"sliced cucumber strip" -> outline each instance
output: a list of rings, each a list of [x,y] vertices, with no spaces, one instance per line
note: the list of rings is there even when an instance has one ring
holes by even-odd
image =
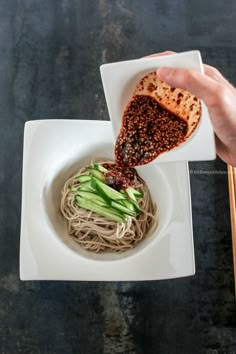
[[[103,173],[98,170],[97,169],[88,167],[89,168],[86,168],[89,173],[93,176],[94,176],[100,180],[103,181],[105,181],[105,177],[104,177]]]
[[[137,198],[142,198],[143,196],[143,194],[135,189],[136,188],[130,187],[129,186],[126,190],[127,194],[129,189],[130,193],[131,191],[133,195]]]
[[[127,188],[126,191],[127,195],[128,195],[130,200],[132,203],[134,207],[137,212],[141,212],[141,210],[134,194],[133,193],[132,189],[131,188]]]
[[[103,203],[105,207],[107,205],[105,200],[99,195],[93,192],[87,191],[83,191],[80,189],[79,188],[76,195],[78,195],[84,198],[91,200],[91,201]]]
[[[119,200],[123,200],[126,199],[124,195],[121,194],[121,193],[110,187],[95,177],[92,177],[91,183],[93,188],[97,191],[98,195],[102,193],[102,197],[104,197],[104,195],[108,196],[106,197],[115,201]]]
[[[109,206],[111,205],[111,203],[112,199],[104,192],[103,187],[102,189],[98,183],[95,187],[95,189],[98,194],[99,195],[104,199]]]
[[[105,173],[109,171],[108,170],[102,166],[102,165],[98,163],[94,163],[93,165],[95,169],[96,169],[101,172]]]
[[[133,203],[132,203],[126,199],[126,200],[119,201],[123,203],[122,204],[130,210],[132,211],[136,211],[135,210]]]
[[[111,202],[111,206],[118,210],[119,210],[126,214],[131,216],[135,216],[136,214],[136,213],[123,205],[117,202],[113,201]]]
[[[80,175],[75,178],[75,179],[81,183],[88,181],[92,180],[91,179],[91,176],[87,175]]]
[[[91,179],[90,181],[86,181],[82,183],[80,183],[79,187],[77,188],[81,190],[85,190],[87,189],[91,191],[95,191],[93,187],[92,186]]]
[[[77,191],[94,192],[94,189],[92,187],[88,186],[80,185],[77,189]]]
[[[99,205],[88,199],[83,198],[78,196],[76,196],[75,199],[75,203],[79,206],[86,209],[94,212],[109,219],[113,221],[124,223],[126,221],[124,216],[116,210],[108,207],[106,207]]]

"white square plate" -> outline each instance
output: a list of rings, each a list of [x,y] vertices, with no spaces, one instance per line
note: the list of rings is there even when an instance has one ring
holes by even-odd
[[[98,280],[102,281],[121,280],[148,280],[174,278],[193,275],[195,270],[191,212],[191,206],[188,167],[187,162],[180,162],[140,167],[138,171],[148,184],[153,198],[157,203],[159,215],[159,225],[154,234],[139,244],[134,250],[126,252],[122,255],[94,255],[81,249],[66,233],[65,223],[59,209],[61,190],[67,178],[86,162],[97,157],[113,158],[113,142],[111,123],[99,121],[49,120],[27,122],[25,126],[24,144],[21,229],[20,252],[20,279],[25,280]]]
[[[166,56],[145,58],[134,60],[104,64],[100,68],[101,74],[106,100],[115,138],[116,138],[120,130],[123,112],[126,106],[132,97],[135,88],[140,79],[148,73],[153,71],[162,66],[166,66],[180,68],[189,68],[197,70],[202,73],[204,72],[200,53],[199,51],[190,51]],[[202,101],[202,115],[200,121],[196,130],[188,140],[180,146],[168,152],[161,154],[154,162],[188,161],[207,160],[212,160],[216,158],[214,135],[207,108]]]

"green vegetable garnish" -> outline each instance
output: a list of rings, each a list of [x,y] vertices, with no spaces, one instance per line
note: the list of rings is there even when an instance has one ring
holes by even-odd
[[[75,191],[75,204],[81,207],[94,212],[111,220],[118,222],[125,223],[128,217],[136,217],[141,211],[138,203],[137,198],[142,198],[144,195],[132,187],[129,187],[125,190],[118,191],[110,186],[106,184],[106,178],[105,176],[108,170],[98,163],[94,163],[92,167],[86,167],[87,174],[77,176],[76,179],[79,183],[77,187],[68,186],[69,190]]]

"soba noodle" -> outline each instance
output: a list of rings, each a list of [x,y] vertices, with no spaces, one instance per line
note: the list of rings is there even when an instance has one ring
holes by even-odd
[[[148,187],[137,178],[133,181],[132,186],[143,194],[143,198],[139,199],[139,205],[142,211],[137,217],[127,216],[127,223],[121,223],[109,220],[93,212],[80,207],[74,203],[75,187],[79,187],[79,181],[75,178],[82,174],[88,174],[87,168],[90,164],[83,167],[73,176],[67,180],[62,191],[62,195],[60,208],[62,213],[66,220],[68,234],[84,249],[93,252],[114,252],[118,253],[126,251],[133,248],[138,243],[152,233],[157,226],[157,209],[151,198]],[[111,161],[103,161],[99,160],[99,163],[114,163]]]

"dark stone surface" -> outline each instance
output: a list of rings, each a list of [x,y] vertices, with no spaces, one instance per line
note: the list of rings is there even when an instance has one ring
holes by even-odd
[[[22,152],[23,127],[26,120],[43,118],[98,119],[108,120],[108,116],[99,73],[99,65],[105,62],[135,58],[151,53],[170,49],[180,51],[197,48],[201,50],[204,61],[219,67],[232,82],[236,83],[236,46],[235,37],[236,1],[207,0],[172,0],[126,0],[101,0],[97,1],[61,0],[0,0],[0,183],[1,187],[0,210],[0,350],[1,354],[30,353],[56,354],[67,353],[94,354],[98,353],[183,354],[228,354],[236,353],[236,325],[230,224],[228,200],[227,175],[200,173],[195,171],[225,171],[227,166],[219,160],[208,163],[194,163],[190,164],[196,261],[196,273],[195,277],[168,281],[117,283],[43,282],[20,282],[18,261],[20,220]]]

